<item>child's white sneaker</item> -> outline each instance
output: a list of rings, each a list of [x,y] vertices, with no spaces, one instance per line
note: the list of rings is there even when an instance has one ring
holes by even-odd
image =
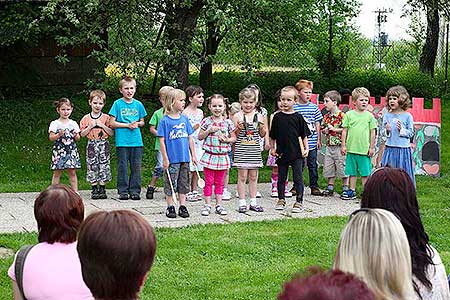
[[[230,192],[226,189],[224,189],[222,197],[222,200],[230,200],[232,196]]]
[[[202,209],[201,211],[201,215],[204,216],[209,216],[211,211],[211,206],[206,204],[205,204]]]

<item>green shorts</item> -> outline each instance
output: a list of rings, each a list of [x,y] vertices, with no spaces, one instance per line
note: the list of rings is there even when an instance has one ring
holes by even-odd
[[[363,177],[369,176],[371,173],[372,166],[370,158],[368,155],[363,155],[351,153],[347,153],[345,169],[345,174],[348,176],[357,176],[358,174]]]

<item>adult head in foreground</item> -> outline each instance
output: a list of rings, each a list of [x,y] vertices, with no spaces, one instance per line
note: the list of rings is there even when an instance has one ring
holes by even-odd
[[[88,216],[81,226],[79,234],[78,250],[84,280],[91,291],[95,299],[110,300],[116,299],[125,300],[132,300],[137,299],[141,288],[152,265],[156,249],[156,238],[151,225],[141,216],[134,212],[126,210],[96,212]]]
[[[411,274],[411,260],[408,242],[406,235],[400,222],[391,212],[381,209],[360,209],[350,214],[350,219],[342,232],[337,249],[334,263],[334,267],[343,271],[352,273],[361,278],[375,294],[377,300],[410,300],[414,295]]]
[[[367,285],[353,274],[343,272],[337,269],[324,272],[317,268],[309,268],[307,275],[298,274],[290,281],[284,284],[283,290],[278,296],[278,300],[375,300],[375,295],[367,286]]]
[[[84,206],[81,197],[66,185],[50,185],[46,190],[40,193],[34,204],[34,215],[37,222],[39,244],[33,246],[26,257],[23,268],[23,290],[25,298],[30,299],[44,300],[63,299],[93,299],[92,295],[82,279],[80,263],[76,249],[77,232],[84,218]],[[7,273],[13,281],[14,296],[15,300],[23,299],[18,287],[15,269],[17,257]]]
[[[402,169],[383,167],[374,171],[369,178],[364,188],[361,204],[361,208],[380,208],[388,210],[394,213],[400,220],[406,233],[408,239],[412,261],[413,284],[416,292],[416,298],[424,300],[429,299],[450,299],[450,293],[447,281],[445,268],[438,253],[433,247],[429,245],[429,238],[422,223],[414,184],[407,172]]]

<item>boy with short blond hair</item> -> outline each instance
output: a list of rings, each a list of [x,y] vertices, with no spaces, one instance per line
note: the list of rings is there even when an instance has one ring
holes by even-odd
[[[343,192],[341,196],[342,200],[352,200],[356,199],[356,195],[355,191],[356,185],[357,175],[360,174],[363,187],[371,171],[372,167],[370,157],[374,154],[375,130],[377,126],[376,121],[372,113],[367,111],[369,105],[370,93],[365,87],[358,87],[353,90],[352,95],[352,100],[355,105],[355,109],[346,113],[342,125],[343,129],[342,136],[341,151],[343,155],[347,155],[345,170],[345,174],[349,176],[350,186],[349,190]]]
[[[118,165],[118,169],[117,188],[120,200],[128,200],[129,196],[133,200],[140,200],[141,184],[141,170],[143,150],[143,142],[141,132],[139,127],[145,126],[144,118],[147,114],[144,106],[140,101],[133,98],[136,91],[136,82],[133,78],[126,76],[119,83],[119,90],[123,96],[115,101],[109,112],[111,116],[110,126],[115,129],[116,153]],[[128,167],[130,167],[130,178],[128,175]]]
[[[156,154],[157,161],[156,165],[154,169],[152,178],[147,188],[146,195],[146,199],[153,199],[157,180],[163,175],[163,160],[162,155],[160,149],[160,143],[159,138],[155,138],[155,143],[154,150],[157,151],[157,156]],[[159,100],[162,107],[154,112],[149,122],[150,126],[150,131],[152,135],[157,136],[157,130],[159,122],[163,118],[164,114],[164,106],[165,100],[169,91],[174,88],[170,86],[162,86],[159,91]]]
[[[343,119],[345,115],[339,108],[339,104],[341,101],[341,97],[338,91],[333,90],[325,93],[324,96],[324,106],[327,111],[322,121],[321,128],[321,132],[326,136],[326,149],[323,166],[323,176],[328,178],[328,187],[323,192],[323,196],[332,196],[334,193],[334,182],[336,176],[341,177],[343,181],[343,191],[348,190],[348,177],[345,176],[345,157],[341,152],[341,141],[343,128],[342,125]]]
[[[110,127],[110,116],[107,114],[103,114],[102,110],[106,102],[106,94],[101,90],[94,90],[90,92],[89,101],[92,111],[81,119],[80,124],[81,136],[86,136],[88,139],[86,150],[87,173],[86,178],[91,185],[92,190],[91,195],[91,199],[106,199],[107,197],[105,187],[106,182],[111,181],[110,156],[110,146],[108,137],[114,135],[114,131]]]

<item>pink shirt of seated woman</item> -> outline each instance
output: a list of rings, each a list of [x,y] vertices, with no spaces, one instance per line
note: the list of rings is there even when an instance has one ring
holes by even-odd
[[[80,261],[76,250],[77,244],[76,240],[78,230],[84,218],[84,208],[82,200],[78,194],[68,187],[63,185],[52,185],[40,194],[35,201],[34,208],[34,213],[39,232],[38,237],[39,243],[32,248],[25,259],[23,274],[23,284],[24,296],[29,300],[54,300],[59,299],[72,300],[90,300],[94,299],[90,291],[84,282],[82,277]],[[16,282],[15,267],[16,259],[8,270],[8,275],[12,279],[14,296],[15,300],[23,299]]]

